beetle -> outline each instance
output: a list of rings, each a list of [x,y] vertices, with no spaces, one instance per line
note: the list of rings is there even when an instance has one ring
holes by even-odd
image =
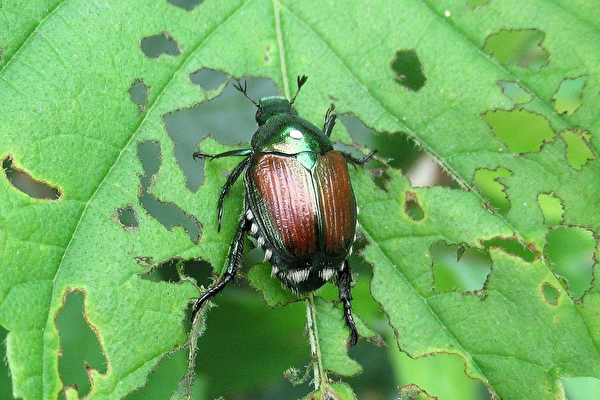
[[[249,234],[256,238],[272,268],[272,274],[296,294],[308,293],[317,289],[330,280],[334,280],[339,289],[339,303],[343,304],[345,319],[351,333],[348,343],[351,347],[356,344],[358,335],[352,314],[351,291],[352,276],[348,258],[351,253],[356,231],[358,210],[348,171],[348,163],[361,166],[373,156],[374,151],[360,159],[334,149],[330,138],[336,119],[333,105],[328,109],[322,130],[300,116],[292,106],[307,78],[300,75],[297,80],[297,91],[291,100],[278,96],[265,97],[256,102],[247,94],[247,83],[236,82],[234,86],[258,108],[255,117],[258,127],[251,140],[251,147],[212,155],[199,151],[193,154],[194,159],[213,159],[238,156],[244,158],[231,172],[222,188],[218,202],[218,231],[221,227],[224,200],[237,179],[243,174],[245,191],[243,211],[231,244],[224,274],[196,301],[192,314],[192,321],[205,302],[220,292],[235,276],[241,266],[245,235]]]

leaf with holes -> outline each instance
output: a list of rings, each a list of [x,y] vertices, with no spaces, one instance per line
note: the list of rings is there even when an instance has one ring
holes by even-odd
[[[600,378],[600,285],[595,277],[600,221],[599,115],[600,104],[597,74],[600,10],[593,2],[444,1],[428,2],[413,0],[369,2],[220,1],[102,2],[18,1],[0,9],[0,152],[4,173],[0,181],[0,318],[14,397],[55,399],[62,390],[67,397],[122,398],[158,376],[165,377],[159,386],[171,393],[186,370],[186,356],[164,357],[185,344],[189,302],[200,294],[189,275],[202,287],[211,283],[208,262],[220,274],[242,205],[243,185],[236,183],[225,203],[222,231],[217,231],[216,205],[225,174],[236,165],[236,160],[215,160],[206,166],[190,157],[200,147],[206,151],[223,151],[250,141],[255,107],[233,89],[228,77],[256,76],[248,81],[252,97],[293,94],[296,75],[310,76],[295,105],[301,116],[319,125],[332,101],[341,117],[332,136],[344,144],[359,143],[378,150],[385,172],[350,168],[360,213],[362,257],[374,266],[369,295],[354,295],[355,314],[412,357],[445,353],[462,361],[467,375],[485,384],[495,397],[550,399],[562,397],[572,378]],[[239,313],[220,326],[224,331],[197,356],[241,342],[234,355],[217,353],[228,375],[226,390],[239,393],[269,380],[258,372],[309,363],[309,345],[289,332],[303,333],[295,302],[277,310],[261,307],[256,291],[226,292],[214,300],[215,305],[234,304]],[[317,359],[316,364],[347,374],[359,371],[340,339],[344,325],[338,309],[314,314],[325,335],[319,338],[336,363]],[[406,175],[416,183],[418,176],[403,160],[417,157],[406,136],[438,164],[453,183],[443,187],[411,187]],[[383,376],[401,368],[392,359],[367,365],[369,346],[361,339],[355,353],[365,372]],[[81,333],[95,357],[70,357],[80,350],[67,344],[69,330]],[[485,257],[485,280],[470,274],[475,252]],[[348,386],[325,385],[314,392],[350,397]],[[348,121],[354,119],[379,132],[360,139]],[[288,302],[271,284],[259,286],[271,303]],[[437,396],[436,387],[417,381],[420,397]],[[354,293],[365,293],[369,270],[361,270]],[[457,249],[449,268],[442,268],[444,248]],[[207,312],[207,338],[220,309]],[[393,376],[386,381],[389,389],[411,384]],[[260,317],[289,310],[289,321]],[[393,332],[386,332],[374,300],[384,313]],[[249,371],[233,377],[242,357]],[[212,363],[203,363],[198,372],[208,378]],[[239,352],[255,348],[262,357],[246,357]],[[149,372],[174,360],[179,367]],[[0,397],[9,397],[8,385],[0,384]],[[214,379],[205,389],[216,398]],[[357,398],[365,397],[358,384],[352,388]],[[452,388],[451,377],[436,378]],[[316,299],[322,312],[331,306]],[[459,269],[445,285],[441,279]],[[326,288],[317,294],[331,301]]]

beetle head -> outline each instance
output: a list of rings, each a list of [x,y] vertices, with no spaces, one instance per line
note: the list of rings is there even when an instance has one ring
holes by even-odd
[[[288,114],[297,116],[298,114],[293,107],[294,102],[302,87],[307,82],[307,76],[304,75],[297,78],[297,90],[291,101],[281,96],[273,96],[262,98],[258,103],[247,94],[247,82],[242,85],[239,81],[233,86],[245,95],[257,108],[255,119],[259,126],[263,125],[270,119],[275,116],[283,114]]]
[[[271,97],[266,97],[261,99],[259,103],[255,117],[257,123],[260,126],[264,125],[268,120],[275,116],[283,114],[298,115],[296,111],[293,108],[292,103],[283,97],[279,96],[273,96]]]

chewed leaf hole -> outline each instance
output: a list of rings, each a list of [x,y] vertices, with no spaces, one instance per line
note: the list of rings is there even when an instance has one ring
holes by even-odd
[[[380,160],[383,159],[387,162],[383,164],[378,161],[372,159],[363,167],[371,173],[372,179],[376,186],[382,190],[387,191],[386,185],[391,179],[387,171],[390,165],[397,169],[403,169],[412,162],[419,155],[419,150],[412,139],[400,132],[393,134],[383,132],[379,132],[365,125],[363,121],[351,114],[337,114],[337,119],[340,123],[337,124],[333,131],[332,138],[336,150],[351,154],[355,157],[361,159],[368,153],[369,149],[377,149],[376,157]],[[336,141],[337,137],[335,133],[339,133],[344,127],[351,140],[352,145],[346,144],[348,142],[343,139]]]
[[[412,358],[404,352],[400,352],[395,357],[395,362],[403,372],[402,381],[397,383],[417,382],[423,386],[421,389],[416,383],[412,383],[399,387],[393,399],[404,400],[422,400],[467,399],[490,400],[489,391],[481,381],[470,377],[464,371],[464,359],[457,354],[433,351],[425,356]],[[421,378],[423,371],[436,379],[444,381],[443,392],[432,385],[433,379],[427,381]],[[469,315],[461,315],[463,324],[465,318],[469,318]],[[456,393],[457,397],[450,395],[444,395],[444,393]],[[435,392],[435,395],[428,393],[428,391]],[[499,399],[495,395],[492,400]],[[457,314],[456,321],[460,318]],[[381,396],[377,398],[385,398]]]
[[[567,161],[572,168],[576,170],[581,170],[584,165],[589,161],[597,158],[591,148],[590,141],[592,138],[590,133],[586,131],[582,131],[578,129],[574,129],[572,130],[565,130],[561,132],[561,136],[567,146],[566,151]]]
[[[560,290],[551,284],[545,281],[542,285],[542,293],[546,302],[549,304],[553,305],[557,305],[558,304],[558,300],[560,297]]]
[[[536,255],[532,249],[534,245],[526,245],[520,241],[515,238],[509,237],[498,237],[482,242],[486,250],[487,250],[493,247],[501,248],[505,252],[519,257],[526,262],[532,262],[536,259]]]
[[[488,36],[484,49],[502,64],[511,64],[538,71],[543,67],[548,64],[549,52],[541,45],[545,37],[545,33],[537,29],[529,29],[509,30],[503,29],[498,32]]]
[[[381,168],[377,168],[379,169],[374,169],[370,171],[371,173],[371,178],[374,184],[381,190],[385,192],[387,192],[387,184],[390,182],[391,178],[385,169]]]
[[[431,246],[430,251],[432,260],[433,284],[433,289],[438,292],[455,291],[468,292],[472,292],[484,289],[485,283],[491,270],[492,264],[491,259],[485,251],[461,245],[449,245],[442,242],[438,242]]]
[[[509,177],[513,175],[511,171],[502,167],[493,170],[482,168],[476,170],[473,180],[473,184],[489,202],[491,206],[498,210],[498,212],[505,215],[510,210],[510,203],[506,191],[506,186],[499,181],[499,179]]]
[[[169,388],[177,386],[176,377],[178,373],[181,377],[184,373],[183,366],[187,364],[189,350],[182,346],[170,353],[166,356],[161,358],[160,362],[152,371],[148,373],[145,385],[124,398],[131,400],[135,399],[140,400],[160,399],[161,398],[165,399],[170,398]],[[188,319],[192,317],[189,314],[185,321],[185,329],[190,330],[192,325],[188,325]],[[204,398],[192,394],[191,398]],[[182,396],[179,398],[186,398]]]
[[[548,119],[541,115],[524,109],[515,109],[513,110],[501,110],[489,111],[483,114],[482,117],[492,130],[496,137],[507,145],[509,150],[513,153],[520,154],[540,151],[543,144],[551,141],[555,138],[555,133]]]
[[[210,263],[203,260],[193,259],[182,259],[177,257],[165,261],[156,265],[153,264],[151,259],[141,257],[136,258],[139,264],[147,268],[145,272],[140,274],[140,278],[154,282],[166,282],[177,283],[182,281],[186,277],[191,277],[196,280],[199,285],[209,285],[211,282],[213,268]]]
[[[148,97],[149,87],[140,79],[136,79],[129,88],[128,92],[130,96],[131,101],[138,106],[139,114],[142,114],[145,110],[148,104]]]
[[[441,186],[445,187],[458,188],[459,186],[458,182],[437,163],[431,156],[423,152],[418,159],[406,171],[405,175],[410,181],[412,187],[426,187]]]
[[[187,11],[191,11],[192,10],[203,2],[205,0],[167,0],[171,5],[184,9]]]
[[[402,50],[397,52],[391,64],[391,68],[396,75],[394,79],[397,83],[412,91],[418,91],[425,84],[426,78],[423,73],[422,65],[415,50]]]
[[[186,186],[191,192],[196,192],[204,181],[203,161],[194,160],[192,156],[194,152],[198,150],[198,143],[210,135],[219,143],[230,146],[237,146],[241,143],[248,143],[256,129],[255,120],[256,107],[235,89],[233,85],[236,81],[230,80],[219,95],[207,101],[186,108],[178,109],[162,115],[168,136],[173,140],[175,157],[180,168],[184,171],[186,178]],[[259,99],[266,96],[279,95],[278,90],[271,79],[248,78],[244,80],[248,86],[250,94],[253,98]]]
[[[581,227],[571,226],[559,226],[550,230],[547,235],[547,239],[545,249],[545,253],[550,261],[556,275],[563,278],[567,284],[569,292],[574,299],[578,300],[582,298],[586,291],[590,289],[593,278],[594,266],[595,262],[594,255],[597,245],[597,241],[592,231]]]
[[[379,132],[365,125],[365,123],[355,116],[350,114],[337,114],[338,118],[356,146],[377,150],[377,158],[386,160],[387,165],[404,171],[406,177],[410,180],[413,187],[450,186],[458,186],[451,176],[444,171],[439,164],[434,161],[432,157],[422,150],[410,136],[402,132],[389,133],[385,132]],[[372,170],[374,183],[383,190],[389,178],[385,168],[378,171]],[[343,147],[340,143],[336,143],[336,149],[351,153],[356,157],[363,157],[364,153],[357,152],[352,146]]]
[[[229,77],[225,72],[206,68],[203,68],[189,75],[191,83],[200,87],[205,91],[212,91],[217,89],[222,85],[226,83]]]
[[[87,321],[84,303],[85,297],[84,292],[75,291],[66,293],[64,300],[64,305],[56,318],[56,323],[60,337],[61,347],[61,355],[59,359],[59,369],[60,377],[65,387],[69,386],[76,387],[80,398],[84,397],[92,388],[88,377],[91,369],[96,370],[101,374],[106,374],[108,366],[107,360],[104,354],[96,333],[96,329]]]
[[[542,212],[544,219],[545,224],[549,226],[553,226],[558,225],[563,221],[564,210],[561,199],[557,197],[554,193],[540,193],[538,196],[538,203]]]
[[[146,140],[138,143],[138,156],[143,166],[144,174],[140,176],[140,180],[141,188],[138,200],[144,209],[153,217],[169,230],[171,230],[176,226],[182,226],[185,230],[192,242],[198,243],[202,232],[202,225],[194,216],[187,213],[173,203],[161,201],[152,193],[154,182],[162,160],[160,146],[159,142]]]
[[[116,209],[112,219],[117,222],[124,228],[127,230],[134,230],[139,228],[139,222],[137,214],[133,206],[130,204],[125,207]]]
[[[560,381],[565,390],[565,398],[571,400],[581,400],[600,399],[600,378],[589,376],[581,376],[577,377],[560,377]]]
[[[552,98],[555,109],[560,115],[565,113],[570,116],[583,104],[583,89],[588,78],[587,75],[572,79],[565,79],[560,85],[557,91]]]
[[[140,46],[143,53],[150,59],[155,59],[164,54],[174,56],[181,54],[181,50],[176,40],[167,32],[163,32],[160,34],[143,38],[140,42]]]
[[[349,114],[338,114],[338,118],[346,129],[354,144],[363,147],[377,150],[377,157],[386,160],[388,165],[394,168],[403,170],[413,187],[445,186],[455,187],[459,186],[432,158],[419,147],[413,139],[401,132],[390,133],[378,132],[367,126],[358,118]],[[372,170],[374,183],[383,190],[389,178],[385,168],[378,171]],[[338,143],[335,148],[349,152],[357,157],[361,157],[365,154],[358,152],[351,146],[343,147]]]
[[[50,185],[45,182],[37,180],[28,173],[16,167],[10,155],[2,161],[2,165],[5,176],[14,187],[20,191],[36,199],[57,200],[61,198],[62,194],[59,188]]]
[[[409,136],[400,132],[391,134],[383,132],[379,132],[365,125],[363,121],[351,114],[337,114],[338,119],[346,130],[351,138],[353,143],[363,148],[377,149],[377,157],[386,159],[388,164],[397,169],[404,169],[415,161],[423,152]],[[340,149],[351,153],[356,157],[361,158],[365,154],[358,152],[349,145],[348,148]]]
[[[418,199],[416,193],[408,191],[406,195],[404,206],[404,212],[414,221],[421,221],[424,217],[424,212],[422,208],[418,202]]]

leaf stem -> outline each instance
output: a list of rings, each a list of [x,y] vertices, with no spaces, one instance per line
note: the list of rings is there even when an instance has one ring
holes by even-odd
[[[317,314],[316,308],[315,306],[313,293],[311,293],[306,297],[307,315],[307,326],[309,341],[311,348],[311,360],[313,367],[313,373],[314,375],[313,382],[315,390],[318,390],[326,384],[328,380],[327,374],[323,366],[316,320]]]
[[[278,0],[273,0],[273,5],[275,24],[277,39],[279,50],[280,64],[282,72],[284,96],[290,100],[290,90],[286,63],[282,29],[281,26],[280,12],[282,7]]]
[[[204,316],[205,310],[201,310],[199,315],[195,319],[192,325],[191,331],[188,335],[186,345],[185,343],[184,348],[188,348],[188,368],[186,373],[179,382],[175,390],[171,395],[170,400],[190,400],[192,395],[192,390],[194,383],[196,358],[197,352],[197,346],[198,338],[203,335],[206,328]]]

